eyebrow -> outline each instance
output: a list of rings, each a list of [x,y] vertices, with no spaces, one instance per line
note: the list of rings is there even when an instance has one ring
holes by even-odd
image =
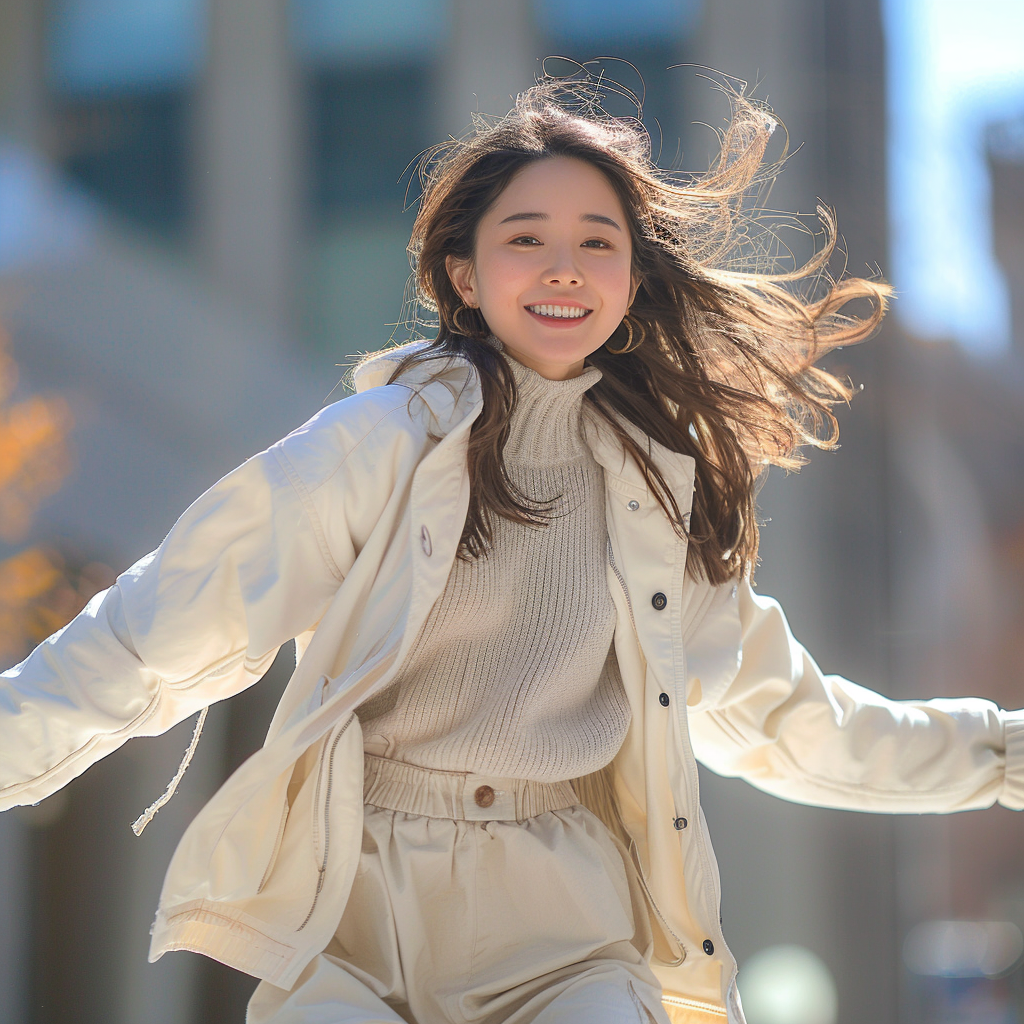
[[[516,221],[544,221],[552,219],[548,214],[537,212],[524,212],[510,215],[502,220],[498,225]],[[606,216],[590,213],[585,213],[580,216],[581,221],[608,225],[620,231],[622,230],[616,221]]]

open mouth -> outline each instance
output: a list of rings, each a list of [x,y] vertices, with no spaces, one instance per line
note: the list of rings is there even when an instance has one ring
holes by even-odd
[[[585,319],[593,311],[584,307],[552,304],[536,304],[527,306],[526,310],[542,321],[550,323],[577,323]]]

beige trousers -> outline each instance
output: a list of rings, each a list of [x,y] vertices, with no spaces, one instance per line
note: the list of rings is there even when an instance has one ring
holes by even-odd
[[[648,964],[652,943],[643,894],[627,852],[595,815],[577,803],[572,786],[431,770],[366,755],[364,842],[352,892],[333,941],[305,970],[289,993],[262,982],[250,1001],[246,1024],[603,1024],[669,1024],[661,1003],[661,989]]]

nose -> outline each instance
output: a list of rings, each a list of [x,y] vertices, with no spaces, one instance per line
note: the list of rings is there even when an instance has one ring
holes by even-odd
[[[543,278],[546,284],[557,286],[581,286],[584,282],[582,272],[572,257],[571,251],[563,251],[553,254],[555,258],[545,272]]]

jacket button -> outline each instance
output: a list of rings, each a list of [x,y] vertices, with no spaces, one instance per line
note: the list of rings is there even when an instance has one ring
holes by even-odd
[[[713,942],[709,939],[705,939],[702,944],[703,951],[710,956],[714,954],[715,948]]]
[[[665,594],[657,591],[652,598],[652,605],[657,610],[663,610],[667,604],[667,598]]]
[[[421,529],[421,545],[425,555],[430,556],[432,552],[432,544],[430,534],[425,524]]]
[[[634,499],[635,500],[630,500],[627,504],[627,508],[631,511],[637,511],[640,507],[640,503]]]
[[[493,788],[487,785],[484,785],[477,788],[474,794],[474,799],[477,805],[483,808],[489,807],[493,805],[495,798],[495,792]]]
[[[673,823],[676,830],[682,830],[686,828],[688,824],[687,818],[683,817],[676,817]]]
[[[668,707],[670,703],[670,699],[668,693],[662,692],[659,696],[659,703],[664,707]]]

